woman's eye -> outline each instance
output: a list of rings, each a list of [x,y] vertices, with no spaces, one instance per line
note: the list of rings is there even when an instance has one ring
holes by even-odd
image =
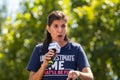
[[[62,24],[62,28],[65,28],[66,27],[65,23],[63,26]]]
[[[54,25],[55,28],[59,27],[57,26],[59,25]]]

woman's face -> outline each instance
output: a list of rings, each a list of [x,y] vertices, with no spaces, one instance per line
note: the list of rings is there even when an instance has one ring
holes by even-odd
[[[50,26],[47,26],[47,29],[50,34],[51,34],[52,40],[53,41],[58,41],[59,42],[64,41],[65,35],[66,35],[67,23],[63,20],[54,20]]]

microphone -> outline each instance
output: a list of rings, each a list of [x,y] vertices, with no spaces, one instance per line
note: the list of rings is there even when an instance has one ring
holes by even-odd
[[[59,44],[57,43],[59,42],[53,42],[49,44],[48,49],[49,51],[51,48],[54,52],[56,54],[60,53],[61,48]],[[54,64],[55,60],[54,62],[54,57],[52,57],[52,59],[47,63],[51,65]]]

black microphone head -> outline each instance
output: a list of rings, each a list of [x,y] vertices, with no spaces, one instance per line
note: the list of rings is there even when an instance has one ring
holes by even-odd
[[[53,53],[56,53],[56,49],[55,48],[51,49],[55,52]]]
[[[52,51],[53,49],[55,53],[60,53],[60,50],[61,48],[57,42],[52,42],[54,43],[50,43],[48,47],[48,50],[52,49]]]

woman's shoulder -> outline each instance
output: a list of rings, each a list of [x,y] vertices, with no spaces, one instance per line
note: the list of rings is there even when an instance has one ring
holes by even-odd
[[[36,44],[35,48],[40,52],[38,53],[42,53],[43,51],[43,43],[38,43],[40,44]]]
[[[37,49],[41,49],[43,45],[43,43],[39,43],[35,45],[36,50]]]
[[[43,43],[40,43],[36,44],[36,47],[42,47],[43,45]]]
[[[70,49],[80,49],[81,47],[80,43],[69,41],[66,47]]]
[[[71,46],[76,47],[80,47],[82,45],[79,43],[70,41],[69,44],[70,42]]]

